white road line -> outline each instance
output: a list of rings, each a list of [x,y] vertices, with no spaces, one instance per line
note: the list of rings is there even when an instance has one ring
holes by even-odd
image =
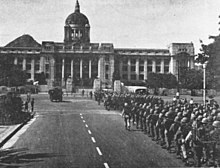
[[[82,113],[79,114],[82,116]]]
[[[82,121],[85,123],[85,120]]]
[[[105,168],[110,168],[107,163],[104,163]]]
[[[88,128],[88,125],[86,123],[85,126],[86,127]]]
[[[90,130],[87,131],[89,132],[87,133],[92,134]]]
[[[101,156],[102,154],[99,148],[100,147],[96,147],[96,149],[99,155]]]
[[[92,137],[91,138],[94,144],[95,143],[96,143],[95,139],[96,138]]]
[[[83,116],[81,116],[81,119],[83,119]]]

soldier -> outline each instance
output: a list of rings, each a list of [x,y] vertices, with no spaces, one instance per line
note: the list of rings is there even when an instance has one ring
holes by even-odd
[[[188,145],[185,140],[187,135],[188,135],[189,131],[190,133],[191,127],[189,123],[188,124],[188,119],[189,118],[185,117],[181,119],[181,125],[178,130],[176,134],[176,137],[181,138],[176,140],[181,144],[179,144],[181,148],[183,160],[187,166],[189,164],[188,162],[188,158],[187,153]]]
[[[196,162],[195,166],[197,167],[201,167],[201,161],[203,154],[203,145],[202,138],[204,135],[204,129],[201,123],[201,122],[196,121],[198,122],[197,123],[193,125],[192,129],[188,134],[185,139],[186,143],[187,142],[191,140],[192,141],[192,145],[194,154],[195,164]]]
[[[128,103],[125,103],[124,106],[122,113],[122,117],[124,117],[125,127],[126,130],[130,130],[130,121],[131,117],[130,108],[128,105]]]
[[[170,133],[171,141],[175,140],[174,139],[174,137],[176,133],[180,126],[180,120],[179,122],[180,118],[179,117],[175,117],[174,122],[170,127],[169,131]],[[177,142],[176,143],[177,145]]]
[[[34,110],[34,98],[32,98],[31,103],[31,112],[35,111]]]
[[[168,113],[167,111],[165,115],[164,126],[165,130],[164,132],[165,136],[166,146],[165,148],[170,152],[171,142],[170,127],[171,126],[173,122],[172,118],[171,114],[172,116],[172,112],[170,110]]]
[[[219,165],[218,161],[216,161],[216,157],[217,153],[216,148],[217,145],[220,145],[220,121],[214,121],[212,125],[213,127],[213,129],[210,133],[210,140],[214,142],[213,145],[212,154],[212,158],[214,162],[218,162],[214,164],[217,165],[217,164]]]

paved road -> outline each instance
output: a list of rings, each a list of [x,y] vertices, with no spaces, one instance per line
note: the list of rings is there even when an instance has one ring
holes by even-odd
[[[63,103],[50,102],[47,95],[35,95],[37,113],[36,118],[32,120],[24,127],[3,147],[5,149],[0,152],[0,167],[9,167],[48,168],[133,168],[156,167],[183,167],[183,163],[179,160],[175,159],[174,155],[170,154],[159,146],[144,134],[138,130],[126,131],[124,128],[123,121],[118,111],[108,111],[104,110],[103,106],[99,106],[93,100],[78,98],[65,97]]]

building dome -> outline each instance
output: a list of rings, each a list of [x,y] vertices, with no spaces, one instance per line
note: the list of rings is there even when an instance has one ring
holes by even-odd
[[[65,22],[66,25],[75,25],[85,27],[87,25],[89,25],[89,21],[87,17],[84,14],[80,13],[80,8],[78,0],[76,1],[75,12],[71,14],[67,17],[67,18]]]
[[[85,25],[89,25],[89,22],[87,17],[83,14],[78,12],[73,12],[75,13],[70,14],[67,18],[65,22],[66,25],[70,25],[72,24],[82,26],[84,27]]]
[[[65,22],[64,31],[65,32],[64,37],[64,42],[67,43],[89,43],[90,41],[90,27],[88,18],[84,15],[85,14],[80,13],[80,8],[78,0],[76,2],[75,9],[74,13],[70,14],[67,18]]]

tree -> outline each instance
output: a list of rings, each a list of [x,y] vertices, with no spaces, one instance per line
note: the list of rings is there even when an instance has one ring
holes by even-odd
[[[4,55],[1,55],[0,64],[0,85],[11,86],[15,86],[24,85],[26,81],[27,78],[26,73],[25,71],[20,70],[18,66],[13,64],[14,59],[13,57]]]
[[[157,89],[160,88],[175,88],[177,84],[177,80],[175,76],[172,74],[161,74],[153,73],[149,73],[148,76],[146,83],[147,83],[147,86],[154,89],[155,94],[157,94]]]
[[[190,89],[192,91],[194,89],[202,89],[203,83],[203,72],[200,70],[191,69],[185,68],[186,69],[181,69],[180,80],[181,89],[182,88]]]

